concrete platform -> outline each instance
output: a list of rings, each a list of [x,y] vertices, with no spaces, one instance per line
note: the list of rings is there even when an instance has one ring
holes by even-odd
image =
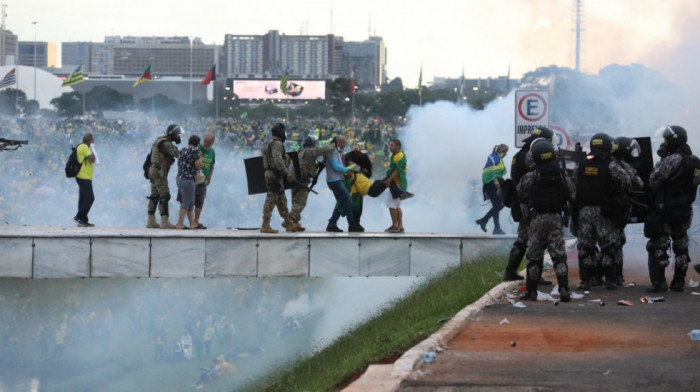
[[[316,232],[262,234],[255,230],[212,229],[206,230],[173,230],[133,228],[96,227],[92,228],[55,227],[0,226],[0,277],[18,278],[135,277],[191,278],[196,277],[256,277],[291,276],[331,277],[346,276],[426,276],[458,263],[467,263],[485,254],[509,249],[516,236],[471,235],[431,233],[338,233]]]

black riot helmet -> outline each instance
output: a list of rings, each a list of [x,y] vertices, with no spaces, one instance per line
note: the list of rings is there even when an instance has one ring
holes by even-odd
[[[282,123],[277,123],[272,127],[271,132],[272,136],[280,139],[285,142],[286,136],[286,126]]]
[[[593,135],[590,141],[590,150],[594,155],[601,154],[611,154],[613,150],[614,140],[611,136],[605,133],[598,133]]]
[[[166,135],[170,140],[175,142],[176,144],[180,144],[181,142],[181,135],[185,133],[183,129],[178,125],[174,124],[170,124],[167,129],[166,131]]]
[[[641,148],[636,140],[631,138],[622,136],[615,139],[615,143],[616,147],[614,151],[613,150],[613,155],[624,161],[629,162],[639,157],[641,152]]]
[[[315,137],[311,136],[307,136],[304,140],[303,145],[303,147],[315,147],[317,143],[317,141]]]
[[[538,138],[532,142],[530,150],[533,160],[535,163],[536,170],[542,173],[550,173],[558,170],[559,167],[556,158],[554,147],[551,142],[543,138]]]
[[[662,135],[666,146],[668,151],[671,152],[675,151],[683,145],[687,143],[687,131],[683,127],[676,125],[672,125],[670,126],[665,126],[665,128]]]
[[[554,133],[551,129],[544,127],[538,127],[534,129],[529,137],[523,140],[525,143],[532,142],[539,138],[543,138],[551,142],[553,138]]]

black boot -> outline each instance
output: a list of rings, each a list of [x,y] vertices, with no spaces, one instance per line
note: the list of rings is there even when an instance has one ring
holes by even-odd
[[[669,288],[671,291],[680,292],[684,292],[684,286],[687,268],[687,264],[682,267],[676,266],[674,270],[674,275]]]
[[[668,291],[668,285],[666,281],[665,274],[665,268],[661,266],[651,266],[651,264],[648,268],[651,282],[652,286],[646,289],[647,292],[655,293]]]
[[[617,288],[616,284],[615,283],[615,269],[614,265],[607,267],[605,273],[605,282],[604,282],[606,290],[616,290]]]
[[[483,232],[487,232],[486,225],[488,218],[484,217],[475,221],[476,224],[480,226],[480,227]]]
[[[364,232],[364,228],[357,222],[354,221],[349,223],[348,231],[351,232]]]
[[[525,252],[519,248],[517,241],[510,252],[507,266],[506,267],[503,280],[507,282],[508,281],[513,281],[526,279],[517,273],[517,270],[520,265]]]
[[[696,271],[696,272],[700,274],[700,263],[699,263],[695,265],[694,268]]]
[[[539,266],[536,261],[528,260],[527,267],[526,288],[526,292],[520,295],[520,300],[526,300],[537,301],[537,280],[540,274],[541,270]]]

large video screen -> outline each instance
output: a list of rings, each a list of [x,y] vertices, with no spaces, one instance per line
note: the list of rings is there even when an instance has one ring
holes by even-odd
[[[233,80],[233,92],[240,99],[271,99],[275,100],[280,99],[303,100],[325,99],[325,81],[321,80],[289,80],[287,86],[288,91],[286,96],[280,89],[280,80],[250,80]]]

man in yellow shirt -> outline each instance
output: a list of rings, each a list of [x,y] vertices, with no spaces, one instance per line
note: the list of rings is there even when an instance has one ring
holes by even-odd
[[[93,164],[97,158],[89,146],[95,142],[93,134],[88,132],[83,135],[82,143],[78,146],[76,151],[78,163],[81,163],[81,168],[76,177],[76,181],[79,187],[79,191],[78,212],[73,219],[77,223],[79,227],[94,227],[94,224],[89,223],[88,214],[95,199],[92,185],[93,171]]]

